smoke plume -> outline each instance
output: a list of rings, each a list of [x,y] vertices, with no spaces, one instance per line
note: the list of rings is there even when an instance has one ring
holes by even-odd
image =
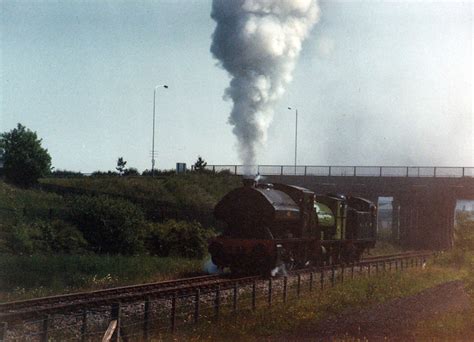
[[[218,23],[213,35],[211,51],[232,77],[230,85],[225,92],[225,98],[233,100],[233,106],[228,122],[234,126],[233,131],[237,138],[240,158],[244,165],[253,165],[256,161],[256,148],[265,142],[267,131],[273,117],[273,105],[283,94],[286,86],[291,80],[296,61],[301,49],[302,43],[319,17],[319,8],[316,1],[312,0],[213,0],[211,17]]]

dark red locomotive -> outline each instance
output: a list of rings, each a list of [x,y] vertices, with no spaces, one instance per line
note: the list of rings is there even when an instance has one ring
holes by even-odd
[[[358,260],[365,249],[374,247],[376,232],[376,206],[370,201],[357,197],[347,197],[340,195],[331,195],[320,196],[305,188],[282,184],[260,184],[247,180],[244,186],[231,191],[215,206],[214,216],[226,224],[223,234],[210,241],[209,249],[213,262],[221,269],[229,267],[233,273],[268,273],[273,270],[299,268],[311,265],[319,265],[332,263],[351,262]]]

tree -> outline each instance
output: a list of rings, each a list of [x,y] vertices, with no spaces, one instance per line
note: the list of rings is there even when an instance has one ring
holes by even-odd
[[[198,156],[198,158],[194,165],[194,170],[198,172],[200,172],[204,171],[207,165],[207,162],[200,156]]]
[[[41,147],[42,139],[38,139],[36,132],[31,131],[24,126],[18,123],[17,127],[11,131],[0,134],[0,146],[4,151],[4,173],[7,180],[17,185],[27,187],[35,184],[39,178],[44,176],[51,171],[51,158],[47,149]]]
[[[124,161],[123,157],[119,157],[117,161],[117,165],[116,170],[120,173],[118,174],[123,175],[124,170],[127,163],[128,162]]]

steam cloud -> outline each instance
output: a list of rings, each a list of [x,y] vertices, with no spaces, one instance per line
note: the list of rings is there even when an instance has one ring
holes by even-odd
[[[240,158],[244,165],[255,165],[257,147],[265,142],[268,128],[273,118],[273,104],[283,95],[286,85],[292,80],[292,72],[301,49],[302,43],[319,17],[319,7],[315,0],[213,0],[211,17],[217,22],[210,50],[232,77],[230,85],[225,92],[225,98],[233,100],[233,106],[228,122],[234,126],[233,133],[237,136]]]

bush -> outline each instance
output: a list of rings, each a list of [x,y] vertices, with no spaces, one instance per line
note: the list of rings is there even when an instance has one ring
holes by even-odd
[[[455,232],[455,248],[459,248],[461,250],[465,252],[470,251],[474,251],[474,221],[469,214],[463,212],[459,212],[456,216],[456,224],[454,234]]]
[[[136,168],[127,168],[129,169],[125,169],[123,173],[123,176],[140,176],[140,174]]]
[[[56,169],[58,170],[55,170],[50,173],[50,177],[61,178],[84,177],[83,176],[85,175],[80,172],[67,170]]]
[[[110,171],[95,171],[91,173],[91,177],[106,177],[115,176],[119,176],[119,174],[117,172],[108,170]]]
[[[11,227],[11,231],[7,238],[7,247],[15,254],[50,253],[50,252],[59,253],[76,253],[82,251],[87,247],[87,243],[82,234],[77,228],[61,220],[55,220],[53,221],[41,221],[27,225],[23,223]]]
[[[153,224],[151,228],[147,241],[147,246],[150,253],[162,256],[180,256],[188,258],[196,258],[200,259],[204,257],[207,252],[207,240],[215,234],[212,229],[202,227],[200,223],[170,220],[162,224]]]
[[[71,212],[71,220],[79,226],[85,238],[94,250],[101,253],[135,254],[143,251],[143,241],[146,230],[146,225],[143,212],[135,205],[128,201],[121,199],[112,198],[105,196],[89,197],[91,196],[79,196],[73,200]]]

